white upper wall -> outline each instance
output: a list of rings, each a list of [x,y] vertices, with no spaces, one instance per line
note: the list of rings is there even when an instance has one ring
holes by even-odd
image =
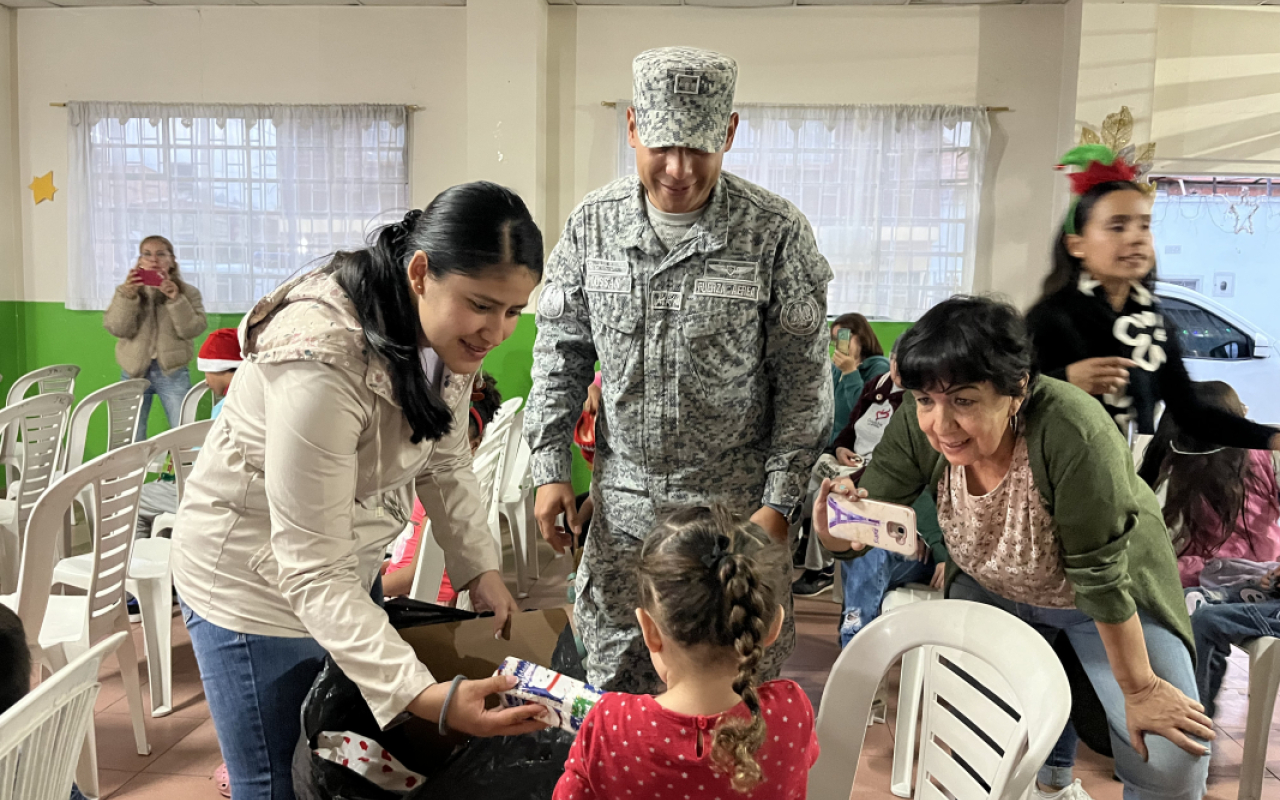
[[[1240,173],[1248,175],[1280,174],[1280,7],[1198,7],[1166,6],[1159,9],[1153,137],[1157,144],[1157,168],[1184,173]]]
[[[411,167],[415,203],[421,206],[442,189],[466,179],[466,10],[461,8],[282,7],[220,6],[23,10],[17,13],[19,172],[24,187],[31,177],[53,170],[56,186],[65,187],[68,161],[66,111],[50,102],[107,100],[124,101],[263,103],[404,103],[424,106],[414,119]],[[60,191],[54,201],[33,206],[28,191],[22,209],[24,300],[64,301],[67,254],[67,195]]]
[[[615,109],[601,107],[600,102],[628,99],[632,96],[631,60],[648,48],[676,45],[703,47],[730,55],[738,62],[737,102],[835,104],[878,103],[976,103],[978,63],[979,8],[816,7],[744,10],[685,7],[602,7],[577,8],[576,99],[576,153],[573,185],[577,198],[615,178],[617,133]]]

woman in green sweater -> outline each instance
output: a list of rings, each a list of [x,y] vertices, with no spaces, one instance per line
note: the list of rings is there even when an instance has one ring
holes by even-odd
[[[910,505],[925,490],[935,497],[945,542],[953,562],[948,577],[948,597],[992,604],[1015,614],[1051,639],[1067,635],[1106,711],[1119,775],[1126,799],[1199,800],[1205,791],[1211,723],[1197,699],[1190,628],[1173,551],[1155,495],[1136,475],[1129,450],[1113,422],[1093,398],[1067,383],[1036,375],[1032,348],[1021,316],[1012,307],[989,299],[957,297],[935,306],[901,339],[896,350],[902,385],[909,391],[900,412],[894,415],[859,486],[826,482],[815,505],[813,527],[826,547],[845,560],[859,555],[852,543],[830,536],[825,505],[829,491]],[[1038,777],[1038,794],[1076,800],[1087,795],[1070,777],[1077,739],[1069,726]]]

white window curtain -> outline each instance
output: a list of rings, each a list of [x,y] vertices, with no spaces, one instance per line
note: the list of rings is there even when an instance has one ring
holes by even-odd
[[[69,103],[69,248],[67,308],[83,310],[104,309],[136,260],[140,239],[156,233],[172,240],[184,279],[199,288],[209,312],[245,312],[259,298],[314,260],[340,249],[359,246],[382,211],[398,219],[409,206],[409,114],[404,106],[180,105],[124,103]]]
[[[793,201],[813,225],[819,247],[831,264],[835,275],[829,289],[828,311],[832,316],[853,311],[883,319],[914,321],[935,304],[955,294],[972,291],[981,183],[990,135],[987,111],[976,107],[911,105],[807,106],[738,105],[741,120],[733,147],[723,160],[725,169]],[[619,174],[635,171],[634,151],[626,144],[626,102],[619,102]]]

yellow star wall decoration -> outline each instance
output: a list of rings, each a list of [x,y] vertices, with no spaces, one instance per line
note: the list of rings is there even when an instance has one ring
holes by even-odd
[[[38,204],[47,200],[52,201],[57,190],[53,181],[53,172],[51,171],[44,175],[33,179],[32,183],[29,186],[33,193],[34,204]]]

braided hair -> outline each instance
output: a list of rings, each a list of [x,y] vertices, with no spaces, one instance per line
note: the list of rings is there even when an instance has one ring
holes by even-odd
[[[728,774],[735,791],[749,793],[765,779],[756,755],[765,740],[766,726],[756,689],[766,640],[788,586],[790,566],[786,549],[772,540],[761,528],[719,506],[682,509],[664,518],[644,542],[639,569],[641,604],[665,635],[683,647],[707,646],[738,665],[733,687],[750,712],[750,719],[725,713],[712,734],[711,760],[717,769]]]
[[[434,280],[454,273],[477,277],[490,268],[520,265],[540,280],[543,268],[543,240],[524,202],[513,191],[489,182],[475,182],[446,189],[423,210],[410,210],[401,221],[380,228],[371,235],[368,248],[335,254],[327,267],[352,300],[370,349],[387,362],[394,394],[411,428],[411,442],[441,439],[452,428],[452,413],[437,391],[430,385],[422,369],[419,354],[422,327],[406,269],[417,250],[427,254],[427,270]]]

